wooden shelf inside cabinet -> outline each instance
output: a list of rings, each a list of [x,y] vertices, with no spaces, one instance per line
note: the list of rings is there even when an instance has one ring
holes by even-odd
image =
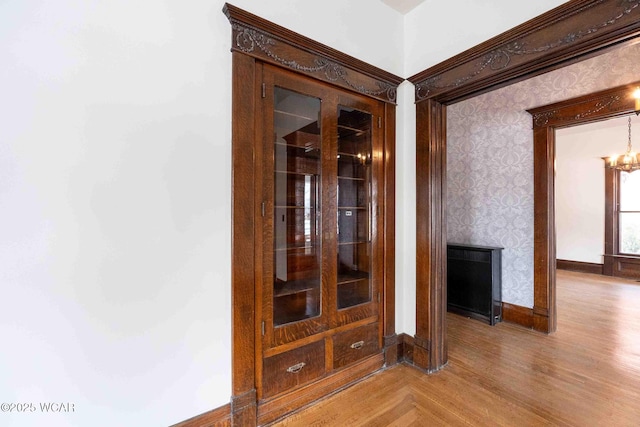
[[[359,181],[364,182],[365,180],[366,179],[357,177],[343,176],[338,176],[338,179],[340,179],[354,181]]]
[[[317,249],[316,246],[310,245],[286,245],[288,246],[274,248],[274,251],[278,252],[285,251],[290,251],[302,249],[314,250]]]
[[[321,141],[320,135],[316,133],[307,132],[300,130],[292,132],[283,137],[286,142],[288,146],[304,148],[311,150],[319,150]]]
[[[369,273],[361,271],[349,271],[345,272],[338,272],[337,283],[338,285],[350,283],[358,281],[369,278]]]
[[[317,176],[317,174],[311,173],[299,172],[295,171],[291,171],[275,170],[274,173],[285,174],[290,175],[309,176]]]
[[[312,318],[317,317],[317,314],[301,314],[297,312],[291,312],[289,308],[281,310],[278,310],[277,305],[274,310],[274,323],[276,327],[281,326],[285,326],[290,323],[297,322]]]
[[[362,304],[370,302],[371,300],[370,274],[366,271],[354,270],[343,270],[338,272],[337,283],[338,286],[337,291],[338,309],[347,309]]]
[[[311,290],[318,289],[320,285],[320,279],[299,279],[301,280],[283,281],[276,280],[274,283],[274,297],[280,297],[297,293],[306,292]]]

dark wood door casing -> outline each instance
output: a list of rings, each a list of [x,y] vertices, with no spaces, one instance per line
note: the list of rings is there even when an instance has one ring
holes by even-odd
[[[555,212],[554,168],[555,154],[555,129],[588,123],[631,114],[635,107],[635,101],[631,95],[640,82],[621,86],[574,98],[564,101],[527,110],[532,115],[534,142],[534,213],[535,217],[534,234],[534,329],[545,332],[554,332],[557,327],[555,280],[556,244],[554,211]]]
[[[433,186],[446,185],[446,163],[438,157],[438,152],[446,152],[446,122],[441,121],[448,105],[601,53],[610,48],[635,40],[640,33],[640,0],[571,0],[556,8],[407,79],[415,85],[416,113],[417,216],[416,293],[416,340],[428,352],[436,355],[419,358],[413,362],[421,368],[430,371],[437,370],[446,363],[446,332],[443,316],[438,314],[446,304],[446,259],[439,253],[446,244],[445,190],[437,194],[431,193]],[[534,160],[535,221],[534,228],[534,329],[548,334],[556,330],[555,291],[555,256],[552,159],[554,159],[553,128],[535,129]]]

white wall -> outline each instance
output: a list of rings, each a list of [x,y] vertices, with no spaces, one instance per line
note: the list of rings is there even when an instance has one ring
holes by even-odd
[[[416,172],[415,149],[416,119],[414,101],[414,85],[405,80],[398,88],[397,128],[396,171],[396,266],[396,331],[406,333],[412,336],[415,335],[416,303],[415,293],[416,289]]]
[[[556,199],[556,252],[559,259],[603,264],[605,221],[605,199],[604,162],[601,157],[607,157],[614,153],[624,153],[628,136],[627,117],[556,130],[556,176],[555,181]]]
[[[0,3],[0,94],[0,288],[0,333],[3,343],[0,359],[0,402],[72,402],[76,412],[65,414],[0,414],[1,426],[52,425],[164,425],[179,421],[229,401],[230,391],[230,101],[229,26],[218,2],[164,2],[15,1]]]
[[[563,0],[516,1],[510,0],[462,0],[454,1],[426,0],[405,17],[405,76],[409,77],[449,58],[562,4]],[[452,21],[456,22],[455,27],[451,26]]]
[[[67,414],[0,414],[0,426],[53,425],[168,425],[229,402],[231,393],[230,308],[230,137],[231,29],[219,1],[202,0],[186,2],[163,0],[89,2],[62,0],[57,2],[8,0],[0,3],[0,238],[0,333],[3,343],[0,359],[0,402],[73,402],[75,412]],[[380,2],[331,0],[311,5],[308,1],[236,1],[237,5],[387,70],[402,74],[402,16]]]

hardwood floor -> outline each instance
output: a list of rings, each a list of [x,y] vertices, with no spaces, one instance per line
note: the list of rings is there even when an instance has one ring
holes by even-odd
[[[558,331],[552,335],[545,335],[507,323],[491,326],[453,314],[448,314],[449,364],[442,370],[430,376],[406,364],[392,367],[275,424],[282,427],[307,426],[495,426],[527,426],[550,425],[573,426],[640,426],[640,283],[629,280],[564,271],[557,271]]]

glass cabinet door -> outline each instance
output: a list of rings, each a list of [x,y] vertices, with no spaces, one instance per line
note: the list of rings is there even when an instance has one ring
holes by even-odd
[[[372,260],[371,244],[372,174],[372,134],[371,130],[372,114],[347,107],[338,105],[337,190],[337,309],[343,309],[370,302],[372,298],[371,264]]]
[[[322,171],[321,162],[321,125],[319,121],[321,104],[320,99],[274,86],[273,124],[274,138],[273,147],[274,159],[273,182],[273,323],[275,327],[319,316],[321,312],[321,201],[320,184]]]

